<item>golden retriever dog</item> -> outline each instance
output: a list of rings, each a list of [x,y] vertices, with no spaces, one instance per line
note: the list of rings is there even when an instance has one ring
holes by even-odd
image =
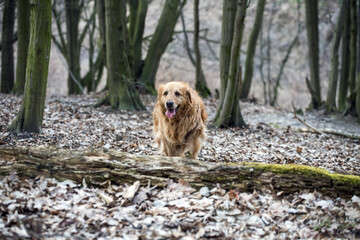
[[[153,121],[154,119],[153,130],[155,140],[159,147],[162,154],[168,156],[184,156],[185,153],[189,151],[194,159],[197,157],[201,147],[206,138],[206,134],[205,134],[207,115],[203,101],[196,91],[191,88],[186,82],[170,82],[165,84],[161,84],[158,89],[158,98],[153,113]]]

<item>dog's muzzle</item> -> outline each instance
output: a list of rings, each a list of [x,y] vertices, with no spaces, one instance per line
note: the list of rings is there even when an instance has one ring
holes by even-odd
[[[175,105],[173,101],[167,101],[165,105],[166,105],[166,116],[169,118],[173,118],[175,115],[177,110],[177,106],[175,109],[174,105]]]

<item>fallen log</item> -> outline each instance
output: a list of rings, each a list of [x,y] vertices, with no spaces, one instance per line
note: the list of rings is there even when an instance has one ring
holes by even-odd
[[[35,178],[39,175],[56,178],[60,180],[70,179],[80,184],[85,179],[87,184],[98,185],[108,180],[116,184],[130,184],[138,180],[143,184],[147,184],[150,179],[152,185],[156,185],[160,187],[165,187],[169,179],[176,181],[183,179],[197,189],[203,186],[213,187],[219,184],[226,189],[236,189],[240,191],[248,191],[270,189],[287,193],[295,192],[306,189],[319,191],[329,196],[335,197],[339,196],[347,198],[351,197],[355,194],[360,195],[360,176],[330,173],[326,170],[302,165],[288,164],[283,165],[275,164],[249,163],[216,163],[200,161],[186,158],[157,156],[136,155],[110,150],[106,151],[98,149],[92,150],[74,150],[38,147],[34,148],[4,146],[0,146],[0,176],[5,176],[15,171],[19,176]]]

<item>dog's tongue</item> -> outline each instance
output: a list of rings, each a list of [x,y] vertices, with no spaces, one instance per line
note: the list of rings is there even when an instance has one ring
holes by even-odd
[[[168,109],[166,112],[166,116],[169,118],[173,118],[175,116],[176,110],[174,109],[170,109],[172,110]]]

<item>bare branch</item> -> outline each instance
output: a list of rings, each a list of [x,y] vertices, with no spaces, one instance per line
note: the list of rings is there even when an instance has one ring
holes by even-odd
[[[59,33],[60,42],[57,41],[58,44],[54,41],[55,44],[58,45],[59,48],[64,55],[65,56],[67,55],[66,44],[63,31],[62,28],[60,19],[61,19],[59,14],[56,9],[56,2],[58,1],[54,1],[54,3],[52,7],[52,11],[55,21],[57,27],[58,35]],[[55,37],[53,34],[52,37],[53,41],[55,38]]]

